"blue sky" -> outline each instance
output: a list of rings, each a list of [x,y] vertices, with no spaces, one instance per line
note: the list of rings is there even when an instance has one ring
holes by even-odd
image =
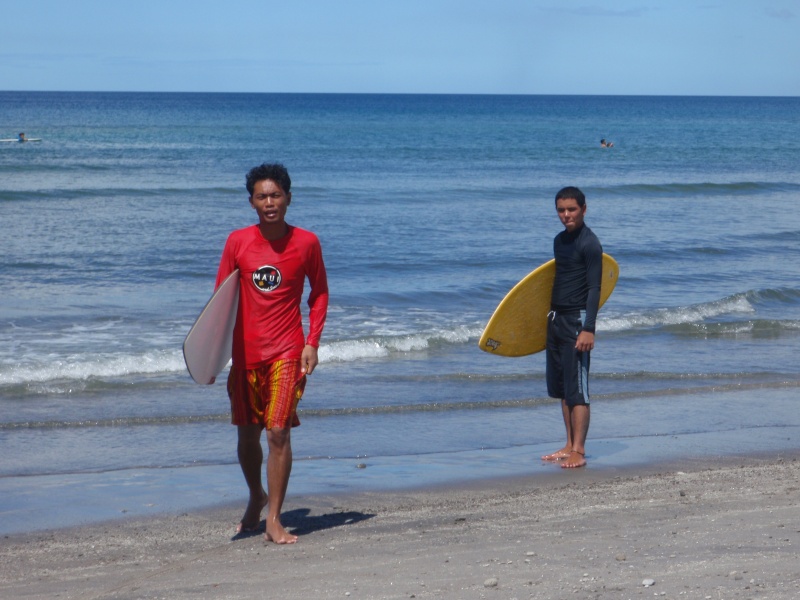
[[[763,95],[800,96],[800,2],[789,0],[280,0],[0,0],[3,33],[0,37],[0,90],[454,93],[527,94]]]

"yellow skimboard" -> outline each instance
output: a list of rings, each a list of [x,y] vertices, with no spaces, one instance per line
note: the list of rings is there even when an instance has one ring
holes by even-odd
[[[513,357],[529,355],[542,351],[546,348],[547,316],[550,310],[551,295],[555,274],[555,260],[551,260],[536,269],[514,286],[497,307],[489,321],[479,341],[480,349],[492,354]],[[603,253],[603,269],[601,285],[600,306],[604,304],[613,291],[617,282],[619,271],[618,263],[609,255]]]

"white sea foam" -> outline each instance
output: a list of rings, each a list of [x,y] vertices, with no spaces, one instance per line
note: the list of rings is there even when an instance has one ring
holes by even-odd
[[[155,349],[140,353],[75,354],[53,360],[47,355],[21,363],[0,365],[0,385],[40,384],[55,381],[84,381],[94,379],[114,379],[128,376],[185,373],[185,366],[180,349]],[[348,340],[322,341],[319,352],[320,362],[345,363],[368,359],[402,358],[402,354],[426,351],[437,345],[458,345],[468,343],[481,335],[483,326],[476,324],[432,329],[414,333],[399,328],[393,330],[385,326],[378,335]],[[674,325],[699,323],[725,315],[754,313],[755,309],[743,293],[717,301],[687,306],[664,308],[618,315],[605,316],[601,313],[598,322],[598,330],[610,332]],[[752,323],[739,323],[739,331],[752,330]]]
[[[328,344],[321,344],[319,353],[321,362],[349,362],[363,359],[388,357],[393,354],[423,351],[437,344],[461,344],[479,336],[481,332],[480,328],[463,326],[458,326],[452,329],[444,329],[415,334],[407,334],[392,336],[377,336],[366,339],[335,341]]]
[[[0,366],[0,385],[12,385],[67,380],[111,379],[133,375],[142,375],[177,372],[185,369],[183,359],[180,350],[154,350],[140,354],[97,355],[81,354],[50,361],[44,357],[35,362],[30,360],[22,364]]]
[[[20,385],[58,381],[85,381],[93,379],[111,380],[128,376],[185,373],[185,366],[180,349],[155,349],[139,353],[75,354],[53,360],[48,354],[17,364],[0,365],[0,385]],[[320,362],[345,363],[368,359],[389,359],[409,353],[426,351],[437,345],[458,345],[468,343],[481,335],[483,328],[480,324],[461,325],[411,332],[402,327],[390,327],[385,324],[373,335],[355,339],[336,340],[322,343],[319,352]],[[726,315],[751,314],[756,311],[744,293],[716,301],[686,306],[663,308],[617,315],[604,316],[602,312],[598,320],[598,330],[612,332],[664,326],[700,323]],[[752,329],[752,322],[738,323],[742,332]]]
[[[23,362],[0,365],[0,385],[40,384],[57,381],[85,381],[93,379],[110,380],[129,376],[163,374],[178,374],[187,372],[180,349],[163,349],[134,354],[129,353],[75,354],[54,359],[50,354],[33,358],[29,357]],[[482,330],[478,327],[457,326],[451,329],[441,329],[413,334],[385,335],[359,339],[334,341],[321,344],[319,354],[320,362],[344,363],[367,359],[379,359],[407,353],[424,351],[438,344],[461,344],[479,336]],[[64,389],[59,385],[57,389]]]
[[[598,322],[598,329],[602,331],[623,331],[633,329],[685,324],[692,323],[697,323],[724,315],[739,314],[749,314],[757,312],[753,306],[744,295],[736,295],[717,301],[686,306],[662,308],[636,313],[631,313],[619,316],[599,317]]]

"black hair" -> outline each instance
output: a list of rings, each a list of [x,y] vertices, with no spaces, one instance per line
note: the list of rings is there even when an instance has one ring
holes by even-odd
[[[556,204],[559,200],[574,199],[580,207],[585,206],[585,196],[579,188],[571,186],[567,186],[558,191],[555,197]]]
[[[265,180],[271,180],[280,186],[285,194],[290,194],[291,180],[285,165],[278,163],[265,163],[251,169],[247,174],[246,179],[246,188],[250,196],[252,197],[256,183]]]

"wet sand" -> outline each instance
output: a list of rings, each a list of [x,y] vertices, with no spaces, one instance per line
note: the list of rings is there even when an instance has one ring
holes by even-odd
[[[282,521],[300,536],[297,545],[280,547],[264,542],[261,534],[235,537],[233,531],[245,505],[226,506],[195,513],[126,520],[71,529],[7,536],[0,539],[0,598],[213,598],[222,599],[263,598],[300,599],[327,598],[542,598],[796,599],[800,597],[800,457],[796,455],[729,459],[713,468],[705,461],[693,461],[654,468],[597,473],[589,468],[545,477],[505,479],[418,491],[369,493],[345,496],[288,497]]]

